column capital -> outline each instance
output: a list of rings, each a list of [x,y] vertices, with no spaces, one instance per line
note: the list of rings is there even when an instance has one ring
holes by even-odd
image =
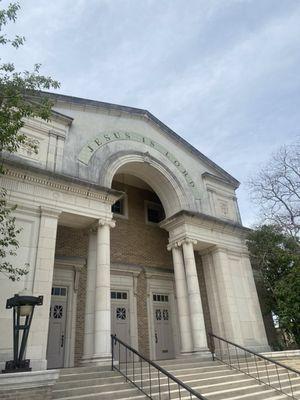
[[[181,240],[177,242],[179,246],[182,246],[184,244],[191,244],[195,245],[197,244],[197,240],[196,239],[188,238],[190,237],[186,237]]]
[[[177,243],[179,242],[172,242],[167,245],[167,250],[170,251],[171,251],[176,248],[177,248],[181,246]]]
[[[90,231],[92,232],[96,231],[98,227],[109,226],[110,228],[114,228],[116,225],[116,221],[111,219],[101,218],[100,218],[91,226]]]
[[[170,251],[174,248],[178,248],[182,246],[185,243],[192,243],[193,245],[197,244],[197,241],[198,240],[186,237],[185,238],[175,241],[170,242],[167,246],[167,250]]]
[[[104,226],[106,225],[110,227],[110,228],[114,228],[116,225],[116,221],[111,219],[110,220],[106,219],[99,219],[98,222],[98,226]]]

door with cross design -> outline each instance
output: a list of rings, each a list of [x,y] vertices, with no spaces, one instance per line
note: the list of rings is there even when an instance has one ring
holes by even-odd
[[[128,291],[111,291],[111,332],[124,342],[129,345],[131,344],[130,337],[130,327],[129,310],[129,306]],[[126,356],[126,352],[125,349],[117,344],[114,350],[114,358],[122,362],[129,361],[131,356],[128,351]]]
[[[169,296],[162,294],[154,294],[153,297],[154,323],[154,330],[155,352],[157,360],[170,359],[174,357],[174,353],[173,334],[171,317],[169,301]]]
[[[64,365],[64,351],[65,347],[66,327],[67,299],[67,287],[53,287],[52,292],[50,309],[49,320],[48,342],[47,351],[47,369],[56,368],[62,368]]]

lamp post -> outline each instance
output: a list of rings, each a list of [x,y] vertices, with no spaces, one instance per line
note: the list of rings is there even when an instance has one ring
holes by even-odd
[[[14,297],[7,299],[6,309],[9,309],[13,308],[13,347],[14,359],[6,362],[5,369],[1,371],[5,373],[22,372],[31,371],[29,359],[24,359],[25,352],[29,331],[33,317],[34,307],[37,305],[43,305],[43,296],[37,296],[39,297],[31,296],[14,294],[16,295]],[[20,342],[20,331],[23,330],[23,334]]]

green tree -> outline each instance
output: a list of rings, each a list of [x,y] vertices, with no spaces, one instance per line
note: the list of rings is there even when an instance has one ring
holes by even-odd
[[[44,90],[55,89],[59,87],[59,82],[49,77],[40,74],[40,64],[34,66],[32,71],[18,71],[13,63],[9,62],[4,62],[0,58],[0,162],[0,174],[5,174],[5,168],[4,164],[6,154],[16,152],[22,144],[31,147],[36,151],[35,145],[19,130],[25,125],[25,118],[39,118],[46,120],[50,119],[52,103],[43,93]],[[17,280],[23,275],[27,273],[26,268],[18,267],[13,266],[7,257],[15,255],[19,244],[17,238],[20,231],[15,224],[15,219],[12,215],[12,211],[17,207],[7,205],[7,194],[4,188],[1,188],[0,197],[0,272],[4,273],[12,280]],[[0,10],[0,45],[8,45],[17,48],[25,43],[25,37],[17,35],[12,38],[8,37],[3,31],[7,23],[15,23],[20,6],[18,3],[14,2],[9,4],[6,8]]]
[[[279,320],[281,324],[286,330],[292,334],[295,340],[300,348],[300,263],[298,262],[285,277],[282,278],[277,284],[275,288],[275,296],[277,300],[278,305],[277,309]]]
[[[271,312],[278,317],[279,327],[294,337],[296,343],[300,346],[299,324],[300,320],[300,276],[300,251],[298,239],[284,233],[278,225],[263,225],[250,232],[247,243],[249,249],[251,262],[253,267],[257,272],[261,280],[266,291],[266,311]]]

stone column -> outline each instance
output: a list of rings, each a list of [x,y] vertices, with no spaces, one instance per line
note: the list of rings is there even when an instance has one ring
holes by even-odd
[[[181,353],[187,353],[193,351],[193,344],[191,328],[189,304],[185,271],[183,258],[182,249],[176,245],[174,245],[167,248],[172,251],[175,280],[176,292],[178,312],[179,325],[180,329],[181,347]]]
[[[186,275],[188,295],[189,299],[189,303],[191,322],[193,341],[194,347],[194,351],[208,351],[207,341],[205,327],[201,298],[200,294],[198,278],[196,265],[194,253],[193,244],[197,241],[193,241],[189,239],[185,239],[182,243]]]
[[[88,251],[87,266],[87,280],[86,293],[85,316],[84,335],[84,339],[83,362],[90,361],[94,353],[94,324],[95,302],[95,293],[96,271],[96,257],[97,237],[95,229],[91,229],[89,235]]]
[[[94,353],[93,357],[94,361],[102,363],[107,361],[111,354],[111,340],[110,336],[111,332],[111,310],[110,287],[110,228],[115,226],[115,222],[111,220],[99,220],[97,229],[96,252],[95,302],[94,339]]]
[[[49,208],[41,207],[41,212],[37,248],[35,267],[32,276],[32,282],[31,291],[34,296],[44,295],[43,305],[35,308],[34,315],[28,341],[26,357],[30,359],[33,369],[38,370],[47,369],[47,364],[46,357],[48,334],[49,318],[49,314],[54,265],[55,252],[58,218],[60,214],[58,210]]]

